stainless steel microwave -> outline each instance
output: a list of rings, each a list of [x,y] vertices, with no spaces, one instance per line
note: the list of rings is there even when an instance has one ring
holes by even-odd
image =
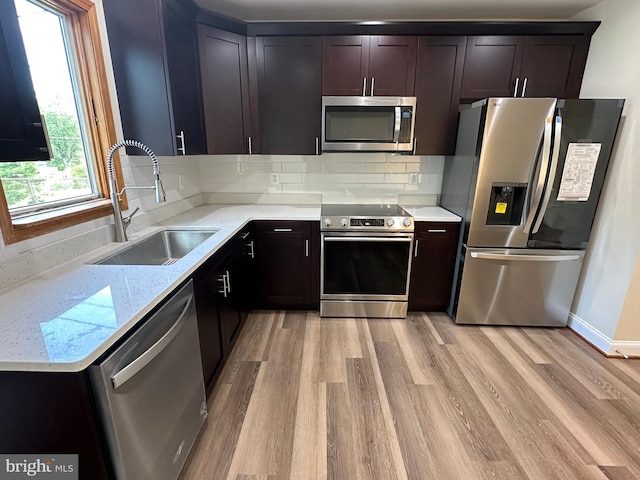
[[[322,151],[327,152],[336,151],[351,152],[366,151],[401,152],[410,153],[413,149],[416,103],[416,97],[350,96],[322,96]]]

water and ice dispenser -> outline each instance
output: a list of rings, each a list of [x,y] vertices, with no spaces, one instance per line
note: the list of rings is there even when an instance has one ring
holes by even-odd
[[[494,183],[491,188],[491,192],[486,221],[486,225],[520,225],[524,206],[526,197],[527,184],[502,184]]]

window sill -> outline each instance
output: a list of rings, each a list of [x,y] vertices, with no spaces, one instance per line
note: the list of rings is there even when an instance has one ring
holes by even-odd
[[[87,202],[66,207],[12,219],[14,218],[9,217],[8,222],[3,222],[3,234],[5,243],[10,244],[62,229],[112,214],[113,210],[109,199],[100,199],[93,201]],[[9,229],[6,225],[10,225]]]

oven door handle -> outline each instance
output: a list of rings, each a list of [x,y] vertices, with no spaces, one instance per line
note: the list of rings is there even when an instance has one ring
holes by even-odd
[[[325,236],[324,240],[328,242],[348,242],[357,241],[380,242],[411,242],[413,237],[359,237],[351,236],[329,237]]]

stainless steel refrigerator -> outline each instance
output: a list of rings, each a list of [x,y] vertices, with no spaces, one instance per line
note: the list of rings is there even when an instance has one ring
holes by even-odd
[[[552,98],[491,98],[475,103],[468,109],[461,112],[455,156],[446,158],[440,205],[461,216],[463,220],[449,313],[459,324],[563,326],[567,321],[620,119],[624,101],[615,99],[581,100],[560,100]]]

